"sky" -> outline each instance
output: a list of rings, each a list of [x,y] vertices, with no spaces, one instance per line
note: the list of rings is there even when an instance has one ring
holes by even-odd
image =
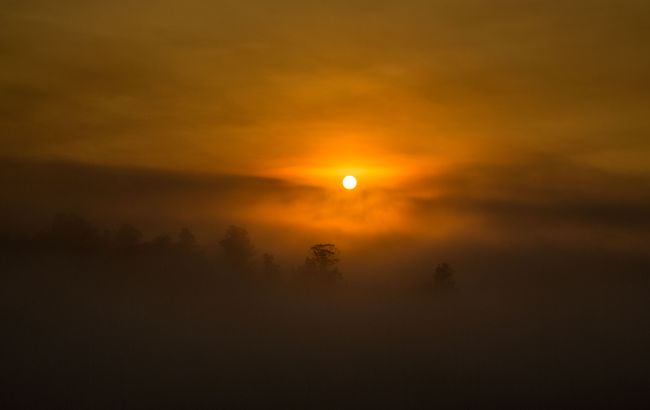
[[[650,229],[650,80],[650,3],[644,0],[524,1],[520,0],[332,1],[75,1],[4,0],[0,15],[0,152],[5,190],[4,225],[28,224],[61,209],[77,211],[99,219],[130,219],[153,227],[184,223],[200,230],[235,223],[246,225],[272,245],[274,232],[282,231],[286,242],[306,243],[328,237],[350,247],[398,237],[423,243],[469,241],[502,245],[547,243],[646,251]],[[357,175],[360,187],[349,193],[339,188],[342,176]]]

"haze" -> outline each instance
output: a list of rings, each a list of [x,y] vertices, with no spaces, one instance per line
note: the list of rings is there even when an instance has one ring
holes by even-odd
[[[418,408],[432,378],[450,388],[441,393],[449,405],[457,392],[470,403],[503,403],[511,384],[522,388],[520,408],[530,408],[538,391],[549,407],[595,406],[602,391],[612,408],[625,408],[620,397],[648,397],[640,387],[648,377],[647,335],[650,257],[650,2],[643,0],[423,0],[389,1],[197,0],[85,1],[5,0],[0,8],[0,243],[7,267],[2,294],[14,334],[15,357],[31,357],[32,350],[15,347],[39,340],[80,340],[80,329],[104,329],[109,358],[122,357],[115,347],[131,326],[150,326],[148,313],[180,344],[166,353],[184,364],[167,364],[168,375],[182,368],[195,377],[201,394],[212,398],[213,386],[197,362],[221,375],[218,362],[247,382],[270,360],[294,376],[277,384],[278,397],[259,387],[251,387],[254,404],[241,405],[237,386],[226,401],[205,399],[211,407],[250,408],[267,402],[285,408],[317,408],[330,383],[298,356],[304,352],[323,368],[350,369],[347,381],[372,380],[349,399],[334,400],[330,408],[365,407],[386,379],[396,408]],[[335,291],[296,289],[294,279],[315,266],[314,245],[336,246],[336,276]],[[12,370],[37,379],[6,376],[16,398],[39,397],[57,372],[14,360]],[[86,368],[78,350],[34,347],[37,357],[75,358],[84,374],[122,375],[129,366],[108,360],[106,373]],[[235,252],[221,242],[243,227],[254,249],[236,270],[229,262]],[[273,328],[260,337],[269,344],[238,366],[226,352],[256,344],[246,328],[264,329]],[[180,382],[155,379],[157,360],[133,366],[159,392]],[[86,405],[132,403],[129,389],[115,388],[112,402],[92,388]],[[564,362],[579,388],[580,401],[554,378],[561,372],[543,365]],[[430,286],[452,271],[457,295],[440,300]],[[157,333],[143,330],[138,360],[145,357]],[[196,392],[186,385],[176,404],[198,403]],[[319,350],[328,340],[345,353],[332,359]],[[487,388],[465,389],[476,373],[485,376]],[[265,269],[277,274],[275,285],[255,282]],[[233,343],[218,352],[205,341],[223,337]],[[345,175],[357,177],[357,188],[347,191],[340,183]],[[513,372],[493,379],[490,373],[504,363]],[[300,362],[313,384],[290,372]],[[44,406],[69,399],[50,392]],[[529,368],[519,367],[518,353],[530,359]],[[524,331],[522,346],[508,328]],[[405,354],[411,344],[421,346],[418,355]],[[189,237],[196,253],[183,253]],[[499,341],[513,348],[503,357]],[[79,312],[100,312],[92,321]],[[341,337],[347,332],[353,335],[348,347]],[[486,393],[494,388],[502,393],[497,399]],[[409,343],[391,337],[402,331]],[[60,389],[73,393],[73,380]]]

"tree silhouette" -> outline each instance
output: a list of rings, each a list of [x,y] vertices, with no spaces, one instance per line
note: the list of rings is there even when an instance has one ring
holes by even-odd
[[[178,247],[181,252],[190,253],[196,251],[198,247],[196,239],[192,232],[187,228],[185,227],[181,229],[178,235]]]
[[[328,282],[334,282],[339,279],[341,275],[338,269],[337,265],[340,259],[338,257],[339,251],[334,244],[325,243],[327,244],[316,244],[311,247],[309,256],[305,259],[305,272],[313,278]]]
[[[82,217],[75,214],[62,214],[55,215],[51,228],[47,236],[54,241],[51,247],[71,252],[85,252],[100,246],[100,236],[98,230]]]
[[[115,241],[117,248],[120,252],[129,253],[134,252],[137,247],[140,243],[142,237],[142,233],[136,228],[132,225],[126,224],[120,227],[117,232],[115,237]]]
[[[456,285],[454,277],[455,270],[447,263],[442,263],[437,265],[434,272],[433,276],[433,280],[434,290],[440,292],[445,292],[450,291],[456,289]]]
[[[166,234],[161,234],[155,237],[154,237],[150,244],[152,249],[159,253],[170,253],[173,248],[172,240],[170,236]]]
[[[219,242],[224,251],[224,257],[226,262],[229,266],[238,270],[246,269],[255,253],[254,248],[249,238],[248,233],[243,227],[231,226],[227,229],[225,238]]]
[[[275,263],[275,258],[272,254],[264,253],[262,256],[263,270],[264,276],[268,278],[272,278],[278,275],[279,271],[279,267],[277,263]]]

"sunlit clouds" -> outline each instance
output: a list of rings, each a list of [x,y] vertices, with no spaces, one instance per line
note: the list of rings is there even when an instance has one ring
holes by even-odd
[[[72,159],[95,163],[236,174],[274,175],[278,170],[322,167],[365,167],[368,160],[389,168],[420,168],[407,163],[394,164],[394,157],[408,158],[419,163],[495,162],[542,151],[615,171],[647,173],[647,112],[648,30],[641,17],[649,10],[644,2],[573,1],[553,8],[543,3],[461,1],[359,2],[298,3],[291,1],[269,2],[205,2],[201,0],[123,3],[61,1],[53,4],[33,0],[6,4],[0,18],[5,64],[0,72],[2,152],[11,156]],[[615,7],[616,19],[607,11]]]
[[[83,2],[26,0],[5,5],[0,20],[0,47],[4,56],[0,76],[0,155],[15,161],[60,161],[122,181],[114,185],[93,183],[86,193],[71,190],[68,200],[57,192],[55,203],[90,214],[122,213],[155,222],[176,219],[214,231],[231,222],[312,238],[333,237],[357,244],[377,236],[404,235],[424,241],[458,238],[504,243],[519,238],[634,246],[644,243],[646,220],[649,142],[647,73],[650,69],[646,2],[578,0],[553,6],[542,2],[451,0],[392,2],[331,1],[327,3],[204,1]],[[31,207],[18,205],[47,197],[40,182],[18,191],[9,207],[20,213]],[[127,201],[117,188],[131,186],[119,176],[124,172],[157,182]],[[78,176],[57,168],[61,188],[78,185]],[[360,184],[351,192],[341,189],[341,178],[353,174]]]

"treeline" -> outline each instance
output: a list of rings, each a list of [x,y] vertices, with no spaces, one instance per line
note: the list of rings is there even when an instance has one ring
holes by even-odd
[[[158,235],[146,241],[138,228],[130,224],[124,225],[114,230],[100,229],[79,215],[71,214],[59,214],[54,218],[50,227],[35,235],[6,237],[0,238],[0,252],[5,269],[4,280],[34,279],[37,274],[44,284],[55,278],[60,284],[93,285],[109,287],[182,287],[186,288],[239,283],[270,283],[284,281],[325,284],[335,284],[343,278],[338,267],[340,252],[334,244],[315,244],[309,248],[303,265],[284,270],[271,253],[257,252],[245,228],[230,226],[221,240],[212,247],[202,246],[188,228],[183,228],[175,235]]]
[[[336,245],[329,243],[314,244],[308,249],[303,263],[288,269],[280,265],[274,255],[256,249],[246,229],[235,226],[228,227],[222,239],[207,247],[200,244],[188,228],[182,228],[174,235],[159,235],[147,240],[136,226],[127,224],[113,230],[99,228],[80,216],[73,214],[58,214],[48,228],[35,235],[0,238],[0,255],[3,259],[5,288],[20,283],[29,287],[39,286],[47,288],[91,289],[95,292],[116,293],[114,291],[198,294],[239,285],[271,286],[278,285],[305,285],[320,289],[329,289],[344,279],[339,267],[340,253]],[[434,269],[424,287],[434,291],[448,292],[456,289],[454,269],[444,262]]]

